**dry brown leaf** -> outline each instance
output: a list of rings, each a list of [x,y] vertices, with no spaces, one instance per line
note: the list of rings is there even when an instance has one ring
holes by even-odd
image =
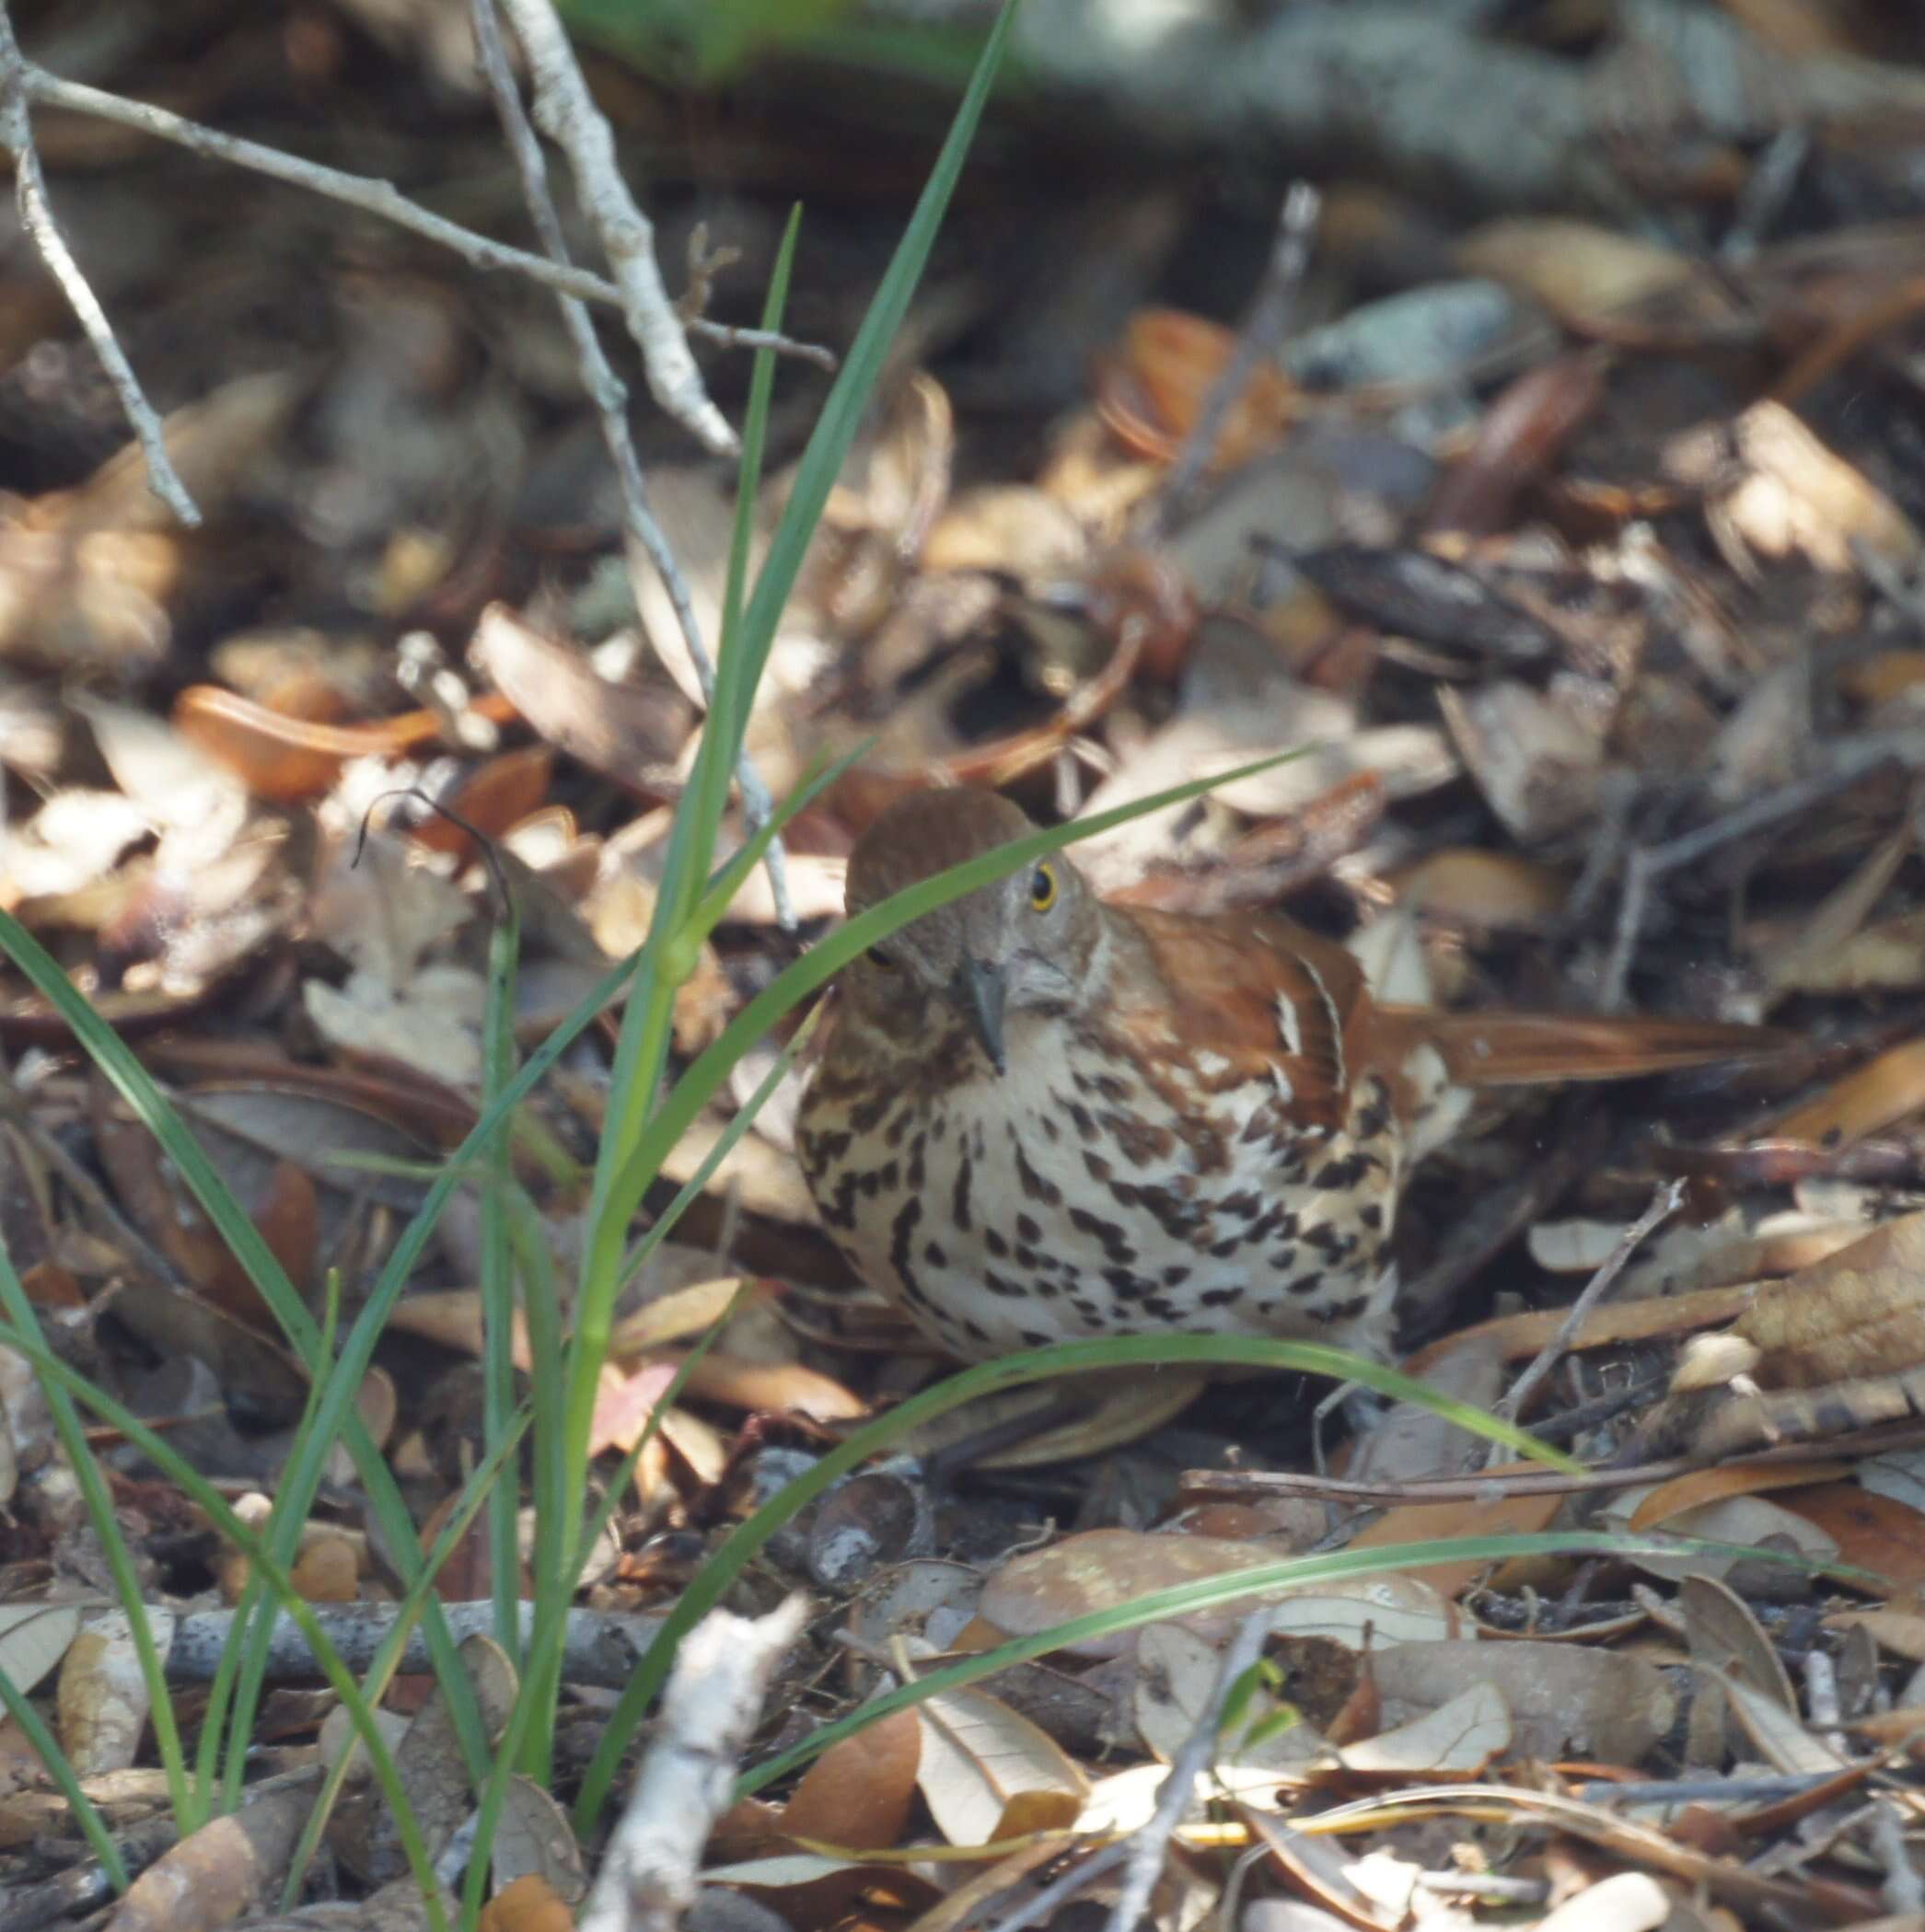
[[[1779,1117],[1770,1128],[1775,1138],[1827,1149],[1851,1144],[1925,1107],[1925,1041],[1909,1041],[1887,1050],[1831,1084],[1822,1093]]]
[[[1754,403],[1738,420],[1679,438],[1665,457],[1665,468],[1684,481],[1710,485],[1717,491],[1707,517],[1734,567],[1750,569],[1747,552],[1770,561],[1800,555],[1821,571],[1856,573],[1853,545],[1862,544],[1901,574],[1915,570],[1920,554],[1920,537],[1908,517],[1855,466],[1835,454],[1790,410],[1773,400]],[[1736,470],[1736,483],[1724,480]]]
[[[1453,253],[1467,272],[1490,277],[1529,294],[1569,325],[1579,329],[1622,315],[1659,297],[1691,295],[1700,313],[1722,314],[1733,306],[1717,280],[1688,256],[1618,230],[1571,218],[1515,215],[1489,222],[1459,239]]]
[[[1802,1463],[1744,1464],[1693,1471],[1665,1482],[1648,1491],[1627,1524],[1633,1533],[1658,1527],[1684,1511],[1733,1496],[1769,1494],[1806,1485],[1832,1482],[1848,1473],[1850,1465],[1840,1462],[1815,1460]]]
[[[1757,1348],[1761,1358],[1757,1378],[1764,1387],[1808,1389],[1901,1373],[1925,1364],[1925,1213],[1914,1213],[1874,1229],[1862,1239],[1781,1281],[1761,1285],[1731,1331]]]
[[[1035,1831],[1066,1830],[1074,1824],[1089,1794],[1089,1783],[1078,1765],[1040,1728],[987,1693],[971,1687],[934,1695],[916,1708],[922,1733],[915,1779],[939,1831],[953,1845],[988,1845]]]
[[[1512,1719],[1501,1686],[1484,1676],[1433,1710],[1389,1727],[1366,1739],[1343,1745],[1337,1754],[1345,1769],[1352,1774],[1404,1779],[1411,1777],[1466,1777],[1477,1775],[1488,1763],[1510,1751],[1513,1741]]]
[[[1533,1641],[1499,1645],[1466,1638],[1454,1642],[1395,1646],[1373,1657],[1372,1666],[1387,1723],[1397,1726],[1455,1698],[1467,1680],[1491,1683],[1502,1693],[1520,1754],[1543,1761],[1573,1754],[1613,1764],[1635,1764],[1669,1729],[1676,1710],[1676,1697],[1654,1665],[1622,1652]]]
[[[1784,1507],[1811,1522],[1836,1544],[1841,1560],[1888,1580],[1898,1595],[1890,1608],[1925,1608],[1925,1515],[1896,1498],[1842,1481],[1796,1492],[1783,1498]]]
[[[1389,1548],[1449,1537],[1541,1532],[1555,1520],[1562,1499],[1550,1495],[1519,1495],[1474,1500],[1400,1505],[1390,1509],[1350,1540],[1349,1549]],[[1429,1566],[1401,1573],[1422,1580],[1446,1600],[1454,1600],[1490,1568],[1485,1560]],[[1519,1472],[1525,1465],[1509,1465],[1487,1472],[1492,1484],[1501,1484],[1505,1474]]]
[[[478,1922],[479,1932],[574,1932],[574,1914],[541,1875],[529,1873],[514,1880],[482,1907]]]
[[[1269,1553],[1244,1544],[1200,1537],[1156,1534],[1118,1528],[1085,1532],[1006,1560],[987,1580],[980,1604],[980,1615],[1005,1636],[1029,1636],[1073,1619],[1116,1608],[1151,1591],[1227,1575],[1270,1561]],[[1232,1608],[1183,1620],[1198,1632],[1232,1628],[1257,1599],[1249,1599]],[[1081,1654],[1113,1655],[1129,1646],[1129,1637],[1119,1636],[1074,1647]]]
[[[279,1886],[312,1802],[312,1792],[296,1788],[253,1799],[234,1814],[218,1818],[188,1835],[136,1878],[107,1922],[106,1932],[205,1932],[237,1919]]]
[[[56,1688],[57,1732],[62,1751],[76,1774],[85,1779],[132,1766],[152,1709],[128,1617],[118,1609],[97,1612],[64,1650]],[[173,1636],[174,1615],[168,1610],[149,1604],[144,1617],[158,1655],[165,1657]]]

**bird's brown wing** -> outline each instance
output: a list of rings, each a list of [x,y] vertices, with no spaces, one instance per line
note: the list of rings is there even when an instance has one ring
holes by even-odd
[[[1126,947],[1111,1023],[1147,1062],[1180,1052],[1195,1084],[1230,1086],[1269,1070],[1287,1081],[1293,1114],[1304,1126],[1337,1129],[1347,1116],[1350,1083],[1364,1052],[1371,1007],[1361,967],[1347,949],[1275,918],[1201,919],[1143,908],[1112,907],[1107,912],[1138,943]]]

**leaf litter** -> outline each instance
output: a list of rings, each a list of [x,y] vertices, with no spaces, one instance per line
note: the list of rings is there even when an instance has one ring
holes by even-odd
[[[1447,1005],[1772,1017],[1800,1044],[1776,1061],[1603,1093],[1492,1101],[1411,1187],[1400,1233],[1412,1364],[1483,1405],[1548,1352],[1524,1421],[1614,1485],[1554,1490],[1422,1412],[1389,1409],[1342,1440],[1326,1472],[1306,1417],[1314,1394],[1280,1379],[1117,1382],[1015,1447],[982,1446],[980,1413],[838,1490],[771,1549],[760,1608],[789,1580],[818,1593],[753,1757],[947,1663],[1150,1591],[1316,1551],[1619,1524],[1797,1555],[1472,1559],[1271,1593],[1264,1680],[1183,1815],[1152,1909],[1158,1926],[1896,1923],[1918,1901],[1924,1328],[1916,224],[1879,220],[1884,177],[1917,156],[1922,49],[1907,29],[1821,3],[1710,9],[1743,83],[1722,123],[1658,6],[1546,43],[1621,110],[1632,58],[1661,62],[1668,118],[1635,193],[1661,223],[1407,191],[1391,126],[1328,181],[1314,272],[1179,503],[1164,501],[1238,348],[1268,234],[1220,179],[1142,179],[1084,205],[1026,186],[1020,162],[984,159],[980,229],[957,232],[833,496],[758,695],[748,746],[779,796],[819,758],[874,739],[789,829],[800,932],[782,931],[759,873],[678,1001],[684,1058],[828,924],[851,843],[889,799],[935,781],[991,782],[1043,817],[1097,809],[1298,742],[1308,755],[1082,849],[1105,887],[1142,904],[1281,907],[1321,930],[1400,953]],[[478,279],[395,237],[361,258],[323,203],[268,234],[255,186],[50,121],[55,190],[167,413],[168,446],[210,520],[191,535],[158,515],[80,353],[23,257],[7,279],[12,372],[0,383],[0,897],[168,1082],[203,1147],[310,1297],[331,1277],[350,1314],[480,1097],[487,942],[502,862],[523,925],[517,1035],[528,1049],[646,929],[702,692],[670,611],[635,608],[619,573],[619,515],[556,329],[536,291]],[[1067,1645],[834,1744],[774,1803],[743,1799],[718,1830],[707,1878],[794,1931],[999,1923],[1117,1837],[1145,1830],[1163,1769],[1219,1718],[1222,1648],[1248,1604]],[[582,1602],[599,1614],[660,1613],[721,1537],[852,1423],[928,1378],[932,1364],[812,1224],[775,1108],[723,1163],[630,1298],[594,1440],[610,1465],[718,1329],[620,1506]],[[241,1497],[272,1493],[306,1377],[145,1132],[88,1071],[52,1009],[17,978],[0,989],[8,1066],[0,1229],[29,1290],[92,1372]],[[361,6],[308,9],[279,39],[209,0],[165,34],[144,17],[102,82],[141,93],[258,70],[264,125],[290,129],[314,98],[421,179],[466,180],[491,232],[516,218],[458,99],[463,55]],[[99,1633],[60,1619],[99,1554],[74,1518],[28,1378],[9,1377],[6,1594],[43,1607],[0,1634],[77,1763],[138,1764],[142,1715]],[[473,1210],[451,1212],[379,1354],[363,1410],[423,1523],[437,1519],[481,1439]],[[843,342],[895,229],[772,112],[765,193],[690,161],[664,232],[683,237],[698,209],[742,259],[715,283],[747,318],[772,253],[779,202],[798,191],[810,333]],[[541,1090],[516,1146],[535,1236],[564,1279],[582,1236],[611,1035],[595,1030]],[[110,1458],[157,1607],[231,1603],[249,1567],[125,1444]],[[674,540],[712,633],[726,547],[727,492],[667,443],[650,459]],[[388,1591],[346,1469],[313,1523],[301,1586],[315,1603]],[[69,1828],[30,1770],[0,1789],[0,1872],[31,1886],[58,1868],[28,1837]],[[1566,1334],[1575,1284],[1669,1177],[1689,1182],[1686,1207]],[[545,1911],[581,1874],[542,1862],[560,1819],[530,1813],[510,1900]],[[806,367],[779,384],[768,514],[823,389]],[[333,1855],[370,1892],[393,1868],[365,1790]],[[1808,143],[1801,190],[1747,230],[1774,141]],[[597,1696],[585,1683],[559,1735],[559,1788],[579,1775]],[[318,1711],[269,1736],[262,1779],[318,1749]],[[420,1792],[454,1769],[453,1745],[412,1712]],[[672,142],[632,78],[624,133]],[[218,327],[186,327],[190,280],[220,292]],[[704,1121],[668,1166],[678,1186],[721,1133]],[[906,199],[918,167],[891,150],[876,185]],[[116,1802],[131,1832],[162,1804],[153,1787]],[[1855,142],[1848,112],[1879,109],[1888,142]],[[267,1811],[251,1857],[291,1854]],[[717,356],[713,379],[737,400],[743,368]]]

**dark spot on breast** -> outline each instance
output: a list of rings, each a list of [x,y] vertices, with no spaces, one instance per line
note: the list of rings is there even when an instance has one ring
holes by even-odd
[[[922,1202],[918,1197],[909,1196],[892,1219],[889,1259],[905,1290],[918,1300],[922,1298],[911,1265],[911,1244],[915,1230],[922,1216]]]
[[[1173,1264],[1165,1267],[1162,1273],[1162,1279],[1165,1286],[1174,1287],[1179,1285],[1189,1278],[1192,1272],[1191,1266],[1185,1264]]]
[[[1094,1116],[1089,1109],[1077,1101],[1071,1101],[1067,1106],[1073,1122],[1080,1137],[1085,1140],[1093,1140],[1098,1138],[1099,1132]]]
[[[1100,1183],[1108,1181],[1113,1171],[1109,1163],[1100,1155],[1085,1151],[1083,1157],[1084,1166],[1091,1178]]]
[[[1324,1311],[1324,1319],[1333,1323],[1348,1323],[1357,1320],[1365,1313],[1368,1305],[1368,1296],[1361,1293],[1330,1306]]]
[[[948,1259],[946,1253],[936,1241],[931,1240],[924,1244],[924,1259],[931,1265],[937,1267],[946,1267]]]
[[[1313,1296],[1322,1286],[1324,1277],[1321,1272],[1312,1272],[1293,1278],[1287,1285],[1287,1292],[1294,1296]]]
[[[1244,1296],[1245,1290],[1242,1287],[1233,1286],[1205,1290],[1198,1297],[1200,1306],[1213,1308],[1232,1305]]]
[[[1382,1206],[1376,1202],[1367,1202],[1360,1205],[1357,1217],[1366,1229],[1376,1231],[1382,1229],[1384,1218]]]
[[[1060,1206],[1062,1200],[1061,1189],[1032,1167],[1019,1143],[1015,1146],[1015,1159],[1018,1182],[1023,1193],[1026,1197],[1052,1208]]]
[[[971,1229],[973,1221],[970,1196],[973,1174],[973,1160],[966,1151],[958,1164],[952,1197],[952,1217],[956,1226],[966,1232]]]
[[[1038,1221],[1026,1212],[1018,1212],[1015,1223],[1017,1235],[1022,1241],[1032,1244],[1040,1242],[1042,1235],[1041,1228]]]
[[[1052,1338],[1048,1333],[1028,1329],[1025,1329],[1020,1332],[1020,1337],[1026,1346],[1031,1348],[1040,1348],[1049,1345]]]
[[[983,1244],[988,1253],[992,1256],[1000,1258],[1007,1255],[1009,1244],[1005,1237],[994,1227],[985,1225],[982,1234]]]
[[[1118,1223],[1102,1219],[1083,1209],[1073,1207],[1069,1209],[1070,1223],[1080,1232],[1093,1236],[1102,1243],[1107,1261],[1114,1263],[1131,1263],[1136,1259],[1136,1251],[1128,1239],[1126,1231]]]
[[[1217,1204],[1218,1211],[1248,1220],[1258,1216],[1261,1207],[1261,1198],[1255,1190],[1246,1189],[1223,1197]]]
[[[896,1104],[897,1094],[892,1091],[887,1090],[856,1102],[850,1109],[848,1117],[850,1127],[856,1135],[866,1136],[874,1132],[892,1105]]]
[[[1130,1164],[1141,1168],[1169,1156],[1177,1145],[1177,1136],[1170,1128],[1146,1121],[1140,1115],[1108,1112],[1101,1116],[1101,1124],[1112,1136],[1121,1155]]]
[[[981,1274],[982,1283],[991,1293],[1005,1299],[1028,1299],[1030,1290],[1020,1283],[1009,1279],[993,1269],[985,1267]]]

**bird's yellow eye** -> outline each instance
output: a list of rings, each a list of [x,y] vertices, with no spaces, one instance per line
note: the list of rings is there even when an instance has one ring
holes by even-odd
[[[1046,912],[1054,905],[1059,895],[1059,885],[1055,870],[1048,862],[1038,865],[1032,876],[1030,890],[1030,904],[1034,911]]]

